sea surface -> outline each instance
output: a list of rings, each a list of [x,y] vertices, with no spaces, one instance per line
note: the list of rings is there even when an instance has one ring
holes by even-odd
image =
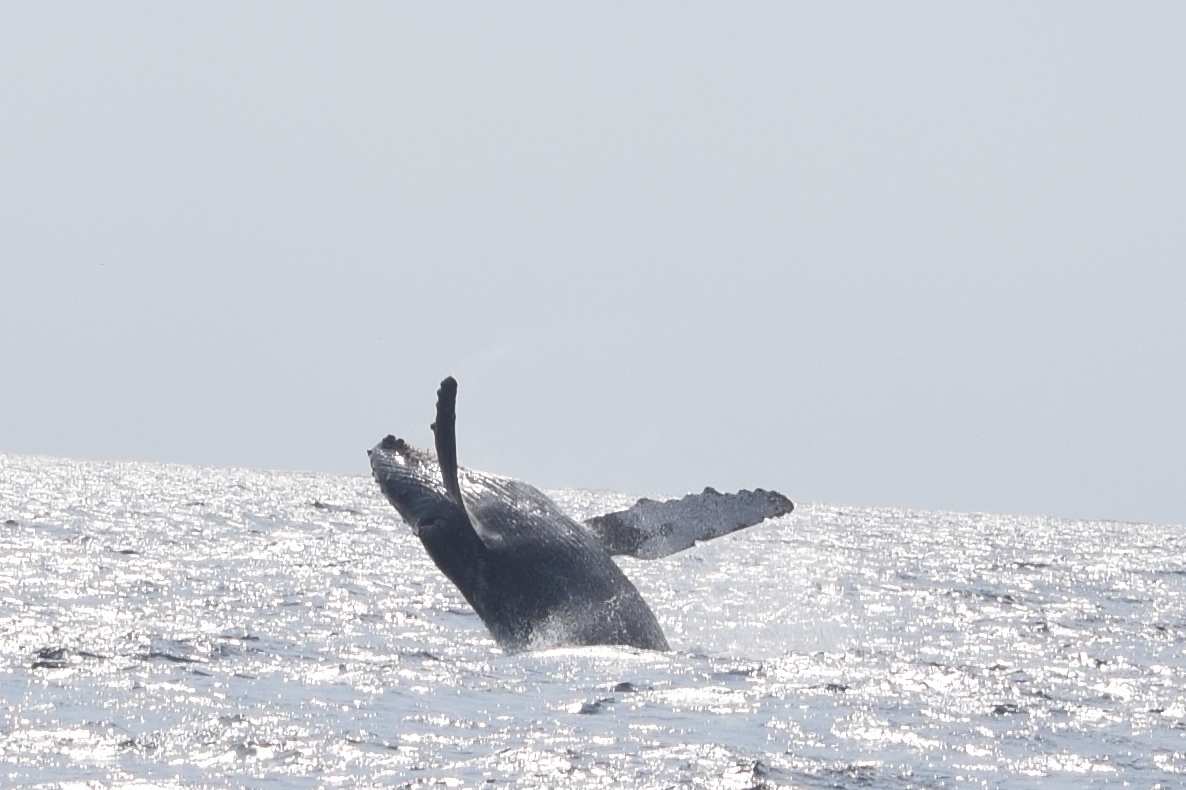
[[[1186,788],[1186,535],[1182,527],[800,503],[793,514],[658,560],[621,563],[655,611],[673,648],[670,654],[600,647],[504,654],[368,478],[0,455],[0,788],[688,787],[693,788]],[[551,491],[559,505],[580,519],[630,504],[634,497],[611,492]]]

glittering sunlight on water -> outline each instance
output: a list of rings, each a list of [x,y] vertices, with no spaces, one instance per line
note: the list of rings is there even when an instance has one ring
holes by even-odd
[[[792,515],[660,560],[621,563],[657,613],[674,651],[666,654],[611,648],[563,649],[504,655],[367,478],[0,456],[0,786],[42,788],[476,786],[787,787],[981,787],[1186,786],[1186,544],[1181,527],[803,505]],[[581,519],[634,501],[620,494],[554,491],[558,503]]]

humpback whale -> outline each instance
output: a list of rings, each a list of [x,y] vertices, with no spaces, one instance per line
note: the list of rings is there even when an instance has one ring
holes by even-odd
[[[435,457],[390,434],[369,451],[373,475],[384,495],[419,538],[434,562],[467,599],[499,645],[510,651],[562,645],[622,645],[664,651],[669,649],[660,625],[639,592],[611,558],[614,553],[653,559],[792,510],[793,504],[779,493],[760,489],[724,495],[711,489],[666,503],[643,499],[628,510],[597,517],[581,525],[564,514],[546,495],[527,483],[458,466],[455,431],[457,382],[450,376],[439,385],[434,423]]]

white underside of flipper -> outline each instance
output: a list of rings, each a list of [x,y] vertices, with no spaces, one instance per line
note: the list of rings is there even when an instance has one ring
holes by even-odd
[[[585,526],[594,532],[612,554],[625,554],[644,559],[654,559],[664,557],[692,546],[697,542],[715,538],[791,512],[794,504],[780,493],[761,489],[740,491],[734,494],[723,494],[707,487],[702,493],[688,495],[680,499],[661,502],[643,498],[627,510],[596,517],[585,522]]]

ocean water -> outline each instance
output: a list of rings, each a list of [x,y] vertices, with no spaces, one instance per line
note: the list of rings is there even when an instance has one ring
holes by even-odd
[[[561,649],[514,655],[502,653],[368,478],[0,455],[0,788],[691,787],[693,788],[1186,787],[1186,541],[1182,527],[802,504],[789,516],[656,560],[621,563],[655,611],[674,650],[666,654],[615,648]],[[603,492],[556,491],[555,500],[579,519],[628,505],[635,497]]]

